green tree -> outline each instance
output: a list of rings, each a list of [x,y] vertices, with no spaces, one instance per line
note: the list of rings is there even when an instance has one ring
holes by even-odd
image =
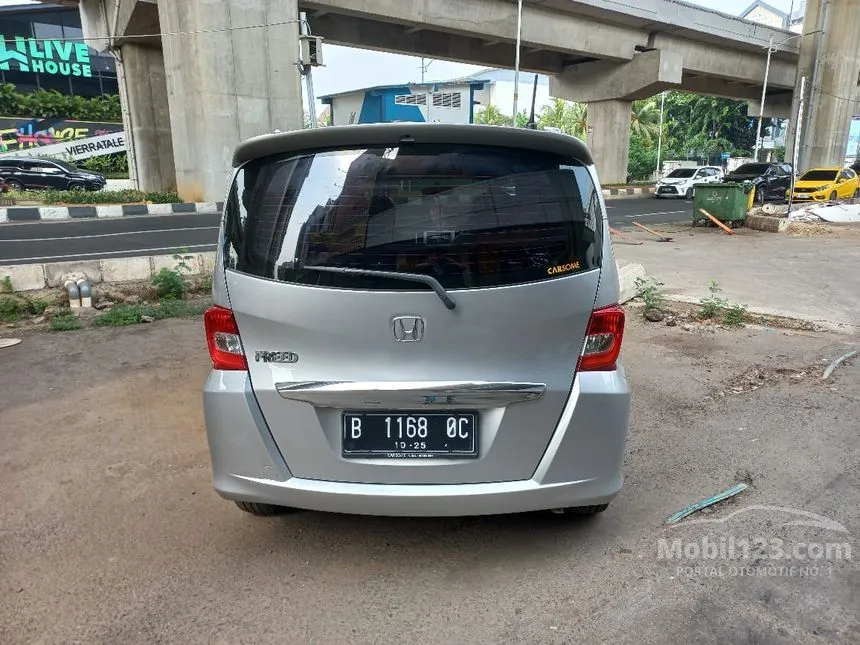
[[[586,131],[587,106],[579,103],[572,103],[554,97],[549,104],[543,107],[538,118],[538,127],[551,127],[556,128],[565,133],[584,139]]]
[[[503,126],[508,126],[512,124],[512,118],[502,113],[500,109],[496,106],[491,104],[480,110],[475,114],[474,122],[477,124]]]
[[[654,173],[656,168],[657,158],[656,148],[651,140],[646,140],[644,136],[636,132],[632,132],[630,138],[628,168],[628,172],[634,180],[640,180],[649,179]]]
[[[643,142],[649,145],[658,138],[659,130],[660,109],[658,101],[652,99],[633,101],[631,117],[631,134],[636,135],[641,138]]]

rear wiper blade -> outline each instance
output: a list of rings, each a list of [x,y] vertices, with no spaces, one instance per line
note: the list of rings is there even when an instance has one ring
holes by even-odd
[[[456,305],[440,282],[432,276],[422,274],[406,273],[388,271],[314,265],[303,265],[302,269],[324,272],[343,274],[376,276],[417,282],[425,284],[431,287],[449,310],[453,310]]]

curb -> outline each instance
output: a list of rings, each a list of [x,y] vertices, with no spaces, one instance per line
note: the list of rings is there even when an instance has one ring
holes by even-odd
[[[638,290],[636,284],[637,279],[646,277],[646,272],[643,265],[638,263],[631,263],[618,267],[619,293],[619,304],[624,304],[636,297],[638,294]]]
[[[639,198],[645,196],[650,196],[655,194],[655,187],[638,187],[636,188],[611,188],[602,190],[603,197],[608,200],[617,199]]]
[[[143,215],[162,215],[195,213],[202,214],[215,214],[223,211],[223,202],[198,202],[196,203],[97,205],[25,207],[12,207],[0,208],[0,223],[12,222],[57,221],[74,219],[107,218]]]

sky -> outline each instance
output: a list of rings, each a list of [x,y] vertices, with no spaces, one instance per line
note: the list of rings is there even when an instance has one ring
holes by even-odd
[[[421,59],[416,57],[371,51],[331,45],[323,47],[325,67],[314,68],[314,89],[317,96],[377,85],[408,83],[421,80]],[[482,69],[483,67],[437,60],[429,63],[426,73],[426,80],[440,80],[467,75]],[[751,4],[753,0],[685,0],[689,3],[731,14],[738,14]],[[793,0],[766,0],[769,4],[788,13]],[[27,4],[24,0],[0,0],[0,5]],[[799,6],[801,0],[794,0],[795,6]]]

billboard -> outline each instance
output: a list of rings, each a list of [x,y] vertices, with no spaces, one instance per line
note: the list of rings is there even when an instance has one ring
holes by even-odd
[[[123,123],[82,121],[60,118],[44,118],[0,117],[0,154],[24,152],[31,154],[58,154],[34,149],[59,144],[68,144],[77,140],[123,132]]]

